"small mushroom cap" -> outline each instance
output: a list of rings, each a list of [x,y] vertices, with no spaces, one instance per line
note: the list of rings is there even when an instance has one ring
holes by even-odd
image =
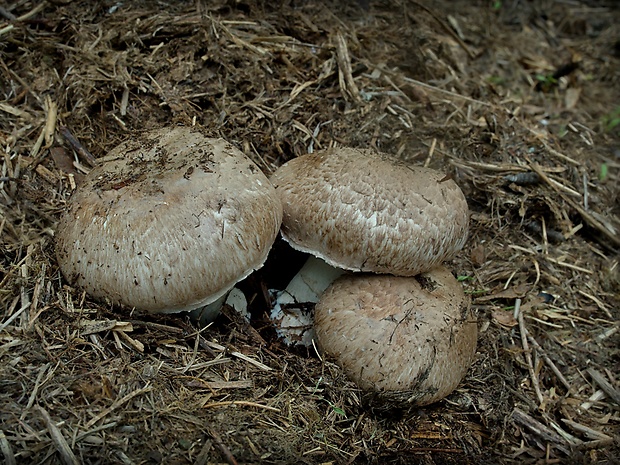
[[[434,170],[409,165],[387,155],[371,151],[348,148],[337,148],[305,155],[289,161],[280,167],[271,178],[282,201],[284,212],[282,235],[295,249],[318,256],[333,266],[349,270],[412,276],[428,270],[453,257],[463,246],[467,237],[469,216],[466,199],[457,184],[443,174]]]
[[[440,267],[415,277],[397,277],[386,275],[347,275],[338,279],[325,291],[315,309],[315,328],[318,347],[328,358],[332,358],[361,389],[375,393],[385,400],[424,405],[440,400],[454,390],[465,375],[474,358],[477,338],[477,323],[468,298],[457,281],[445,267]]]
[[[257,166],[240,151],[224,140],[206,137],[196,129],[177,127],[146,132],[117,146],[105,157],[109,161],[92,170],[71,197],[56,231],[56,252],[60,267],[67,280],[81,287],[95,298],[153,313],[167,313],[191,310],[215,301],[236,283],[263,264],[281,225],[282,207],[273,187]]]

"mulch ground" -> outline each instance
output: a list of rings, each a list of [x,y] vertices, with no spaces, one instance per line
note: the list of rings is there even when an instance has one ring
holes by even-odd
[[[0,450],[5,463],[117,463],[494,464],[618,463],[620,452],[620,255],[620,10],[614,1],[381,1],[223,0],[195,2],[15,0],[0,7]],[[54,229],[68,196],[98,159],[138,130],[176,125],[195,125],[238,146],[268,174],[294,156],[334,145],[373,148],[449,173],[466,194],[471,212],[471,233],[465,249],[448,266],[461,278],[478,314],[480,335],[475,363],[456,392],[429,407],[383,406],[369,401],[334,365],[311,350],[285,347],[272,330],[262,289],[287,281],[282,260],[291,253],[278,241],[266,266],[241,285],[251,301],[252,324],[227,311],[211,326],[199,330],[184,315],[146,316],[96,302],[61,278],[54,254]]]

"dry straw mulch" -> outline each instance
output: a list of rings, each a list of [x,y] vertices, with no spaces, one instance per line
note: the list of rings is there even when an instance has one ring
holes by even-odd
[[[182,2],[87,2],[15,0],[0,7],[0,250],[0,451],[5,463],[335,463],[439,463],[618,463],[620,418],[619,359],[620,231],[620,13],[614,2],[576,0],[531,2],[407,1],[348,2],[229,0]],[[54,228],[67,197],[100,156],[137,130],[176,124],[197,125],[236,144],[268,173],[293,156],[333,145],[371,147],[450,173],[465,192],[472,210],[470,239],[461,256],[449,264],[473,298],[479,317],[480,336],[476,362],[457,392],[430,408],[384,408],[368,402],[331,362],[321,360],[314,352],[285,348],[267,323],[262,287],[284,281],[281,244],[266,267],[243,284],[253,302],[251,326],[228,313],[200,332],[183,316],[145,317],[95,302],[62,280],[53,253]]]

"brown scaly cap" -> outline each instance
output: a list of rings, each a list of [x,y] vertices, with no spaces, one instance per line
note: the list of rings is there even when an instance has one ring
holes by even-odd
[[[409,165],[387,155],[367,150],[338,148],[302,156],[285,163],[274,174],[272,179],[284,208],[282,235],[295,248],[322,258],[333,266],[355,271],[367,271],[405,276],[412,276],[428,270],[453,257],[463,246],[467,237],[469,216],[466,199],[457,184],[443,174],[434,170]]]
[[[349,275],[339,278],[325,291],[315,309],[315,328],[318,346],[324,355],[334,360],[361,389],[375,393],[384,400],[425,405],[441,399],[453,391],[465,375],[474,358],[477,338],[476,318],[470,307],[470,300],[464,293],[460,284],[445,267],[440,267],[415,277],[397,277],[386,275]]]
[[[282,207],[273,187],[258,167],[233,145],[221,139],[208,138],[195,129],[177,127],[146,132],[119,145],[105,158],[110,161],[92,170],[69,200],[56,232],[56,249],[59,265],[67,280],[83,288],[95,298],[155,313],[191,310],[215,301],[237,282],[262,265],[277,234],[282,219]]]

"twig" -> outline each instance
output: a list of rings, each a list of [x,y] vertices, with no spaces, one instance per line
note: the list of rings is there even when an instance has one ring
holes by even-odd
[[[414,0],[410,0],[412,3],[425,11],[436,21],[437,21],[442,28],[455,39],[471,59],[475,58],[474,54],[465,43],[453,29],[440,18],[431,10],[427,7],[425,5],[421,4]]]
[[[594,296],[590,294],[589,294],[582,290],[578,290],[578,293],[588,298],[594,302],[598,307],[600,309],[611,319],[613,320],[613,316],[610,311],[607,307],[601,300]]]
[[[576,445],[578,449],[596,449],[609,446],[613,444],[614,440],[615,439],[611,438],[609,439],[602,439],[584,442],[580,444]]]
[[[48,412],[42,407],[38,405],[38,408],[45,422],[53,442],[60,455],[61,461],[66,465],[79,465],[79,462],[59,429],[51,418]]]
[[[608,382],[601,373],[596,370],[592,368],[588,368],[587,371],[597,385],[617,404],[620,405],[620,391]]]
[[[97,161],[95,157],[89,152],[69,130],[66,126],[60,126],[59,130],[63,136],[81,158],[92,167],[97,166]]]
[[[188,329],[184,329],[166,325],[153,322],[134,320],[128,320],[133,325],[139,327],[144,327],[155,330],[172,333],[178,335],[183,335]],[[190,327],[190,331],[194,333],[193,328]]]
[[[50,363],[46,363],[48,364],[43,365],[40,370],[35,381],[35,384],[31,391],[27,405],[22,414],[22,419],[24,418],[27,411],[33,406],[43,381],[43,377],[47,371],[50,366]]]
[[[212,428],[208,427],[208,432],[213,439],[216,446],[220,451],[223,457],[229,465],[238,465],[238,463],[233,455],[226,445],[224,444],[222,439],[218,432]]]
[[[15,21],[20,22],[29,19],[37,14],[41,11],[47,6],[45,2],[39,2],[33,9],[26,13],[16,18],[15,17]]]
[[[544,139],[544,136],[531,129],[530,127],[523,125],[527,130],[539,139],[547,151],[552,155],[561,160],[572,164],[578,166],[582,165],[580,162],[575,160],[572,158],[565,155],[551,147]]]
[[[530,342],[542,357],[543,359],[566,388],[568,392],[571,392],[572,387],[554,363],[534,338],[529,333],[526,329],[528,339]]]
[[[525,427],[545,441],[553,443],[561,451],[568,455],[570,451],[566,440],[540,422],[531,417],[521,410],[517,408],[515,408],[512,413],[512,417],[515,422]]]
[[[216,357],[217,355],[213,348],[205,338],[200,334],[202,330],[198,331],[185,321],[179,321],[178,323],[183,329],[187,334],[184,336],[187,338],[191,337],[197,333],[198,341],[200,347],[208,352],[211,356]]]
[[[16,27],[12,24],[10,24],[0,29],[0,36],[1,36],[9,32],[15,28]]]
[[[124,341],[125,343],[135,350],[140,353],[144,353],[144,344],[137,340],[130,337],[125,331],[121,330],[114,330],[114,333],[119,335]]]
[[[430,164],[430,162],[434,153],[437,141],[437,138],[433,138],[428,154],[423,166],[427,168]]]
[[[20,109],[8,104],[0,102],[0,110],[8,113],[14,116],[20,117],[26,119],[32,119],[32,115],[30,115],[27,111]],[[0,36],[4,32],[6,32],[7,27],[0,29]]]
[[[591,408],[594,404],[606,398],[605,392],[600,389],[596,391],[588,398],[588,400],[584,402],[579,407],[583,410],[587,410]]]
[[[597,342],[601,342],[615,334],[620,329],[620,325],[616,324],[618,325],[612,326],[604,331],[598,335],[595,338]]]
[[[103,424],[103,425],[98,426],[86,431],[84,431],[76,436],[73,442],[76,443],[80,441],[86,437],[91,435],[97,432],[102,431],[106,429],[112,428],[118,425],[118,421],[111,421],[113,422]]]
[[[620,237],[610,231],[600,222],[596,219],[579,204],[566,195],[552,182],[537,163],[530,162],[531,167],[541,178],[544,181],[555,191],[574,209],[580,214],[585,221],[604,235],[608,239],[612,242],[615,247],[620,247]]]
[[[5,8],[1,6],[0,7],[0,16],[2,16],[7,19],[11,21],[14,21],[18,18]]]
[[[539,402],[539,406],[544,403],[544,399],[540,389],[539,381],[533,365],[531,353],[527,339],[527,330],[524,322],[523,313],[520,311],[521,299],[517,298],[515,301],[515,309],[514,311],[517,316],[521,337],[522,345],[533,386]]]
[[[614,440],[611,437],[599,431],[593,429],[581,424],[568,419],[562,419],[562,423],[563,422],[574,430],[578,432],[582,433],[587,437],[594,440]]]
[[[464,454],[464,451],[462,449],[452,448],[446,448],[424,447],[415,447],[407,449],[409,453],[417,453],[421,452],[430,453],[447,453]]]
[[[572,265],[572,264],[560,261],[549,256],[546,256],[545,259],[546,260],[556,264],[560,266],[562,266],[578,271],[588,274],[593,274],[593,271],[576,265]]]
[[[24,305],[4,322],[0,324],[0,332],[3,330],[8,326],[18,317],[25,311],[30,307],[29,303],[28,305]]]

